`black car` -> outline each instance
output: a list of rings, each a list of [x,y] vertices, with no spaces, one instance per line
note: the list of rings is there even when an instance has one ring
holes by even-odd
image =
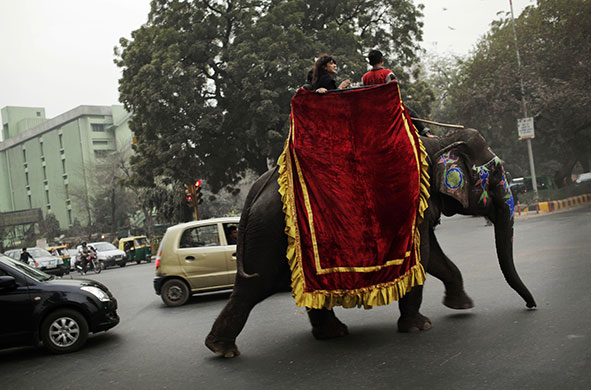
[[[90,280],[58,279],[16,260],[0,255],[0,348],[30,345],[38,345],[42,342],[45,347],[55,353],[64,353],[76,351],[84,345],[89,333],[105,331],[117,325],[120,320],[116,311],[118,303],[107,287],[100,283]]]

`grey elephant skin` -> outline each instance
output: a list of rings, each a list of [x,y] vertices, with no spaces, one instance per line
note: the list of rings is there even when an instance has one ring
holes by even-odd
[[[435,237],[434,228],[439,222],[441,214],[448,216],[456,214],[485,216],[493,221],[497,256],[503,274],[507,282],[525,301],[527,308],[536,307],[534,298],[520,278],[514,266],[513,253],[513,199],[508,188],[502,163],[479,132],[473,128],[454,131],[443,137],[430,138],[420,137],[428,155],[430,182],[430,197],[424,220],[419,227],[421,235],[421,261],[427,272],[442,281],[445,287],[444,305],[454,309],[467,309],[473,307],[473,302],[465,292],[461,272],[443,252]],[[226,305],[215,321],[205,341],[206,346],[215,353],[228,359],[240,354],[235,342],[246,322],[250,312],[255,305],[276,292],[290,290],[290,269],[286,258],[287,238],[284,233],[285,223],[278,183],[278,167],[262,175],[253,185],[247,197],[239,225],[239,234],[237,246],[237,272],[234,290]],[[431,321],[420,313],[422,297],[422,286],[416,286],[399,301],[400,316],[398,320],[398,331],[403,332],[416,332],[431,329]],[[348,335],[347,327],[335,315],[333,310],[313,309],[308,311],[313,336],[318,339],[325,339]]]

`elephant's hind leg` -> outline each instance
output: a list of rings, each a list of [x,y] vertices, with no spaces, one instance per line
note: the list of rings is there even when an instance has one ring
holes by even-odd
[[[460,271],[456,266],[443,252],[436,238],[432,229],[430,229],[430,257],[427,269],[427,272],[439,279],[444,283],[445,289],[445,295],[443,299],[443,304],[449,308],[461,310],[474,307],[473,301],[466,293],[464,289],[462,276]]]
[[[328,339],[345,336],[349,334],[347,326],[336,317],[333,310],[323,309],[309,309],[308,314],[312,327],[312,335],[318,340]]]

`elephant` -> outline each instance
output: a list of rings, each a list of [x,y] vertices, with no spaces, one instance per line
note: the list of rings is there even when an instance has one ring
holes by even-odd
[[[525,301],[527,308],[536,307],[534,298],[517,273],[513,259],[513,198],[507,183],[502,162],[494,153],[482,135],[476,129],[461,129],[453,131],[442,137],[420,137],[427,153],[430,181],[430,197],[423,222],[419,225],[421,262],[427,273],[441,280],[446,288],[442,304],[453,309],[467,309],[473,307],[473,302],[464,289],[462,276],[458,268],[443,252],[435,236],[434,228],[439,223],[441,215],[449,216],[457,214],[486,216],[494,225],[496,250],[501,270],[507,282]],[[286,259],[287,237],[284,232],[285,222],[278,182],[278,168],[274,167],[262,175],[252,186],[247,196],[239,224],[237,250],[237,271],[234,290],[224,308],[215,321],[205,341],[205,345],[215,353],[228,359],[240,355],[235,341],[245,324],[250,312],[255,305],[276,292],[290,290],[290,268]],[[399,302],[400,316],[397,323],[399,332],[416,332],[430,329],[432,325],[430,320],[419,311],[422,300],[422,284],[412,288]],[[321,309],[307,309],[315,339],[325,339],[348,335],[348,328],[336,316],[333,310]]]

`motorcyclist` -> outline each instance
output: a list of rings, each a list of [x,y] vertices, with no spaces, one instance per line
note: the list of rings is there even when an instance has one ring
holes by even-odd
[[[86,241],[83,241],[80,248],[78,252],[78,256],[77,256],[79,264],[78,266],[81,267],[83,273],[85,274],[87,270],[88,258],[89,256],[92,252],[90,247],[88,246]]]

